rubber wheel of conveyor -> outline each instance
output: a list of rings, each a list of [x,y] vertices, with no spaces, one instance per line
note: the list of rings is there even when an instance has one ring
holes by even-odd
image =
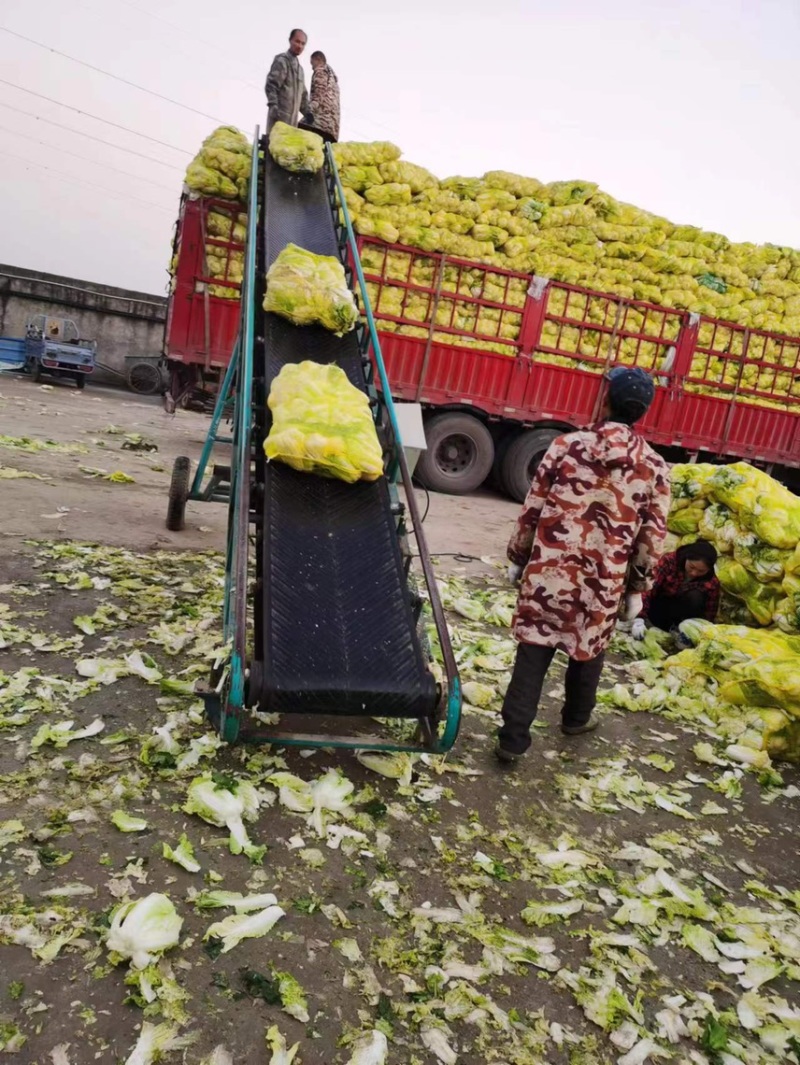
[[[262,638],[260,710],[266,712],[431,719],[438,700],[437,687],[424,659],[417,633],[386,480],[349,484],[299,472],[279,462],[265,463],[261,563],[263,617],[256,629]],[[264,269],[290,241],[317,254],[338,255],[334,223],[323,174],[294,176],[276,165],[265,152]],[[356,386],[366,391],[366,382],[355,331],[339,339],[320,327],[297,327],[272,314],[263,315],[266,393],[282,366],[306,360],[338,364]]]

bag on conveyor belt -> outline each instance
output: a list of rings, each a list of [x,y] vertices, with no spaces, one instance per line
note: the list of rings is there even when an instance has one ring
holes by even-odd
[[[312,132],[300,129],[279,121],[272,128],[269,139],[269,150],[272,157],[282,168],[292,172],[316,173],[322,168],[324,161],[324,143],[322,137]]]
[[[348,287],[343,266],[337,258],[312,253],[293,244],[288,244],[278,255],[267,273],[265,297],[263,307],[265,311],[275,313],[297,325],[319,324],[339,336],[354,329],[358,319],[358,312],[353,295]]]
[[[263,448],[268,459],[283,462],[295,469],[353,483],[359,480],[375,481],[383,472],[382,452],[366,394],[351,384],[343,370],[337,366],[305,362],[284,366],[272,383],[267,403],[273,415],[272,426]]]

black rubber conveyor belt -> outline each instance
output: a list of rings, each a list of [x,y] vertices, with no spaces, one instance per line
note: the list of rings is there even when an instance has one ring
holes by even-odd
[[[436,688],[419,645],[386,480],[351,485],[296,471],[278,462],[266,465],[263,519],[263,674],[261,709],[269,712],[418,718],[430,716],[436,703]],[[290,241],[317,254],[338,255],[335,231],[323,175],[293,175],[274,164],[267,153],[265,172],[265,268]],[[320,327],[298,328],[269,313],[264,322],[267,388],[284,365],[309,359],[323,363],[337,362],[356,386],[366,388],[355,332],[339,339]]]

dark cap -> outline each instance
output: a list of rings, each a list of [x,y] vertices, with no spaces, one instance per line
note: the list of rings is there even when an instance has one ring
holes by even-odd
[[[640,367],[615,366],[605,374],[608,385],[608,401],[612,411],[623,416],[632,422],[644,416],[653,401],[655,394],[655,386],[651,377]]]

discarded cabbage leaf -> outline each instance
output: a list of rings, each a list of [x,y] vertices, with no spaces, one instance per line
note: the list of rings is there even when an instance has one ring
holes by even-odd
[[[191,1045],[198,1038],[195,1033],[180,1035],[178,1027],[167,1023],[156,1025],[144,1020],[142,1024],[141,1033],[133,1050],[126,1060],[125,1065],[153,1065],[162,1060],[165,1055],[173,1051],[183,1049]]]
[[[27,830],[21,821],[14,819],[0,822],[0,851],[9,844],[21,842],[27,834]]]
[[[31,748],[36,749],[48,742],[58,748],[62,748],[77,739],[88,738],[96,735],[104,729],[104,722],[98,717],[88,726],[82,729],[73,730],[74,721],[70,720],[53,725],[43,724],[37,731],[31,742]]]
[[[121,810],[117,810],[112,813],[111,818],[112,823],[122,832],[127,833],[141,832],[147,830],[148,826],[148,822],[144,819],[129,815]]]
[[[164,894],[152,893],[144,898],[123,904],[115,910],[106,940],[108,950],[124,958],[129,958],[134,968],[143,968],[150,964],[165,950],[178,944],[182,923],[170,899]]]
[[[535,966],[546,971],[554,972],[559,969],[560,963],[554,952],[556,947],[551,937],[533,937],[525,936],[502,927],[470,927],[469,932],[491,951],[499,955],[508,962]]]
[[[447,1033],[443,1028],[428,1021],[421,1028],[420,1035],[423,1045],[444,1065],[455,1065],[459,1057],[448,1042]]]
[[[232,908],[238,913],[247,913],[277,905],[277,897],[271,893],[266,893],[255,895],[243,895],[237,892],[218,889],[200,892],[192,898],[194,905],[200,910],[228,907]]]
[[[185,834],[182,834],[178,845],[174,850],[167,842],[162,844],[162,856],[167,859],[181,866],[188,872],[198,872],[201,868],[194,855],[194,850],[191,843]]]
[[[244,820],[255,820],[262,798],[255,787],[246,780],[230,778],[216,780],[210,773],[194,779],[189,785],[183,810],[188,813],[195,813],[210,824],[228,828],[230,832],[229,848],[232,854],[244,853],[252,862],[261,862],[267,847],[256,847],[251,843],[244,825]]]
[[[462,694],[465,702],[472,706],[483,709],[489,707],[496,697],[496,690],[485,684],[475,681],[465,681],[462,686]]]
[[[359,751],[356,758],[362,765],[383,776],[397,780],[401,785],[406,786],[410,785],[413,773],[414,759],[410,754],[404,752],[386,753],[367,751]]]
[[[280,918],[286,914],[280,906],[274,905],[252,914],[235,914],[211,925],[204,936],[204,940],[215,938],[223,940],[221,953],[227,953],[244,939],[261,937],[271,930]]]
[[[266,1031],[266,1040],[267,1046],[272,1052],[269,1063],[269,1065],[292,1065],[300,1046],[299,1042],[294,1044],[290,1049],[287,1049],[287,1043],[277,1026],[273,1025]]]
[[[357,1038],[352,1045],[353,1052],[346,1065],[385,1065],[388,1053],[388,1040],[382,1031],[376,1029]]]
[[[314,802],[310,784],[293,774],[286,772],[277,772],[271,774],[267,779],[267,783],[278,789],[279,802],[287,809],[300,813],[309,813],[313,810]]]
[[[233,1057],[230,1053],[224,1046],[220,1044],[207,1056],[202,1059],[199,1065],[235,1065]]]
[[[647,1062],[654,1062],[660,1058],[672,1058],[672,1052],[660,1047],[653,1039],[645,1038],[640,1041],[626,1054],[617,1059],[617,1065],[643,1065]]]
[[[130,672],[139,676],[143,679],[151,683],[159,681],[162,675],[155,662],[149,655],[144,655],[138,650],[130,654],[124,656],[124,660]]]
[[[16,1024],[12,1021],[5,1022],[0,1020],[0,1051],[6,1053],[15,1053],[21,1050],[27,1042],[27,1036],[21,1032]]]
[[[337,770],[331,769],[323,776],[314,781],[311,786],[313,809],[308,820],[320,837],[324,837],[325,832],[326,813],[339,813],[347,811],[351,807],[350,798],[354,790],[354,785]]]
[[[523,921],[527,924],[539,927],[560,921],[564,918],[572,916],[581,911],[583,907],[583,901],[579,899],[569,899],[559,902],[546,903],[542,902],[529,902],[521,914]]]
[[[95,659],[80,659],[76,664],[76,670],[80,676],[93,679],[104,685],[108,685],[116,682],[120,675],[127,671],[123,662],[119,660]]]
[[[462,596],[452,601],[451,607],[455,612],[468,619],[476,622],[482,619],[485,613],[484,607],[477,600]]]
[[[275,971],[274,976],[278,983],[278,989],[280,994],[282,1006],[285,1012],[302,1023],[309,1022],[308,1004],[302,986],[290,973]]]
[[[363,956],[357,941],[352,938],[344,938],[339,940],[334,941],[333,945],[347,960],[355,963],[363,961]]]

